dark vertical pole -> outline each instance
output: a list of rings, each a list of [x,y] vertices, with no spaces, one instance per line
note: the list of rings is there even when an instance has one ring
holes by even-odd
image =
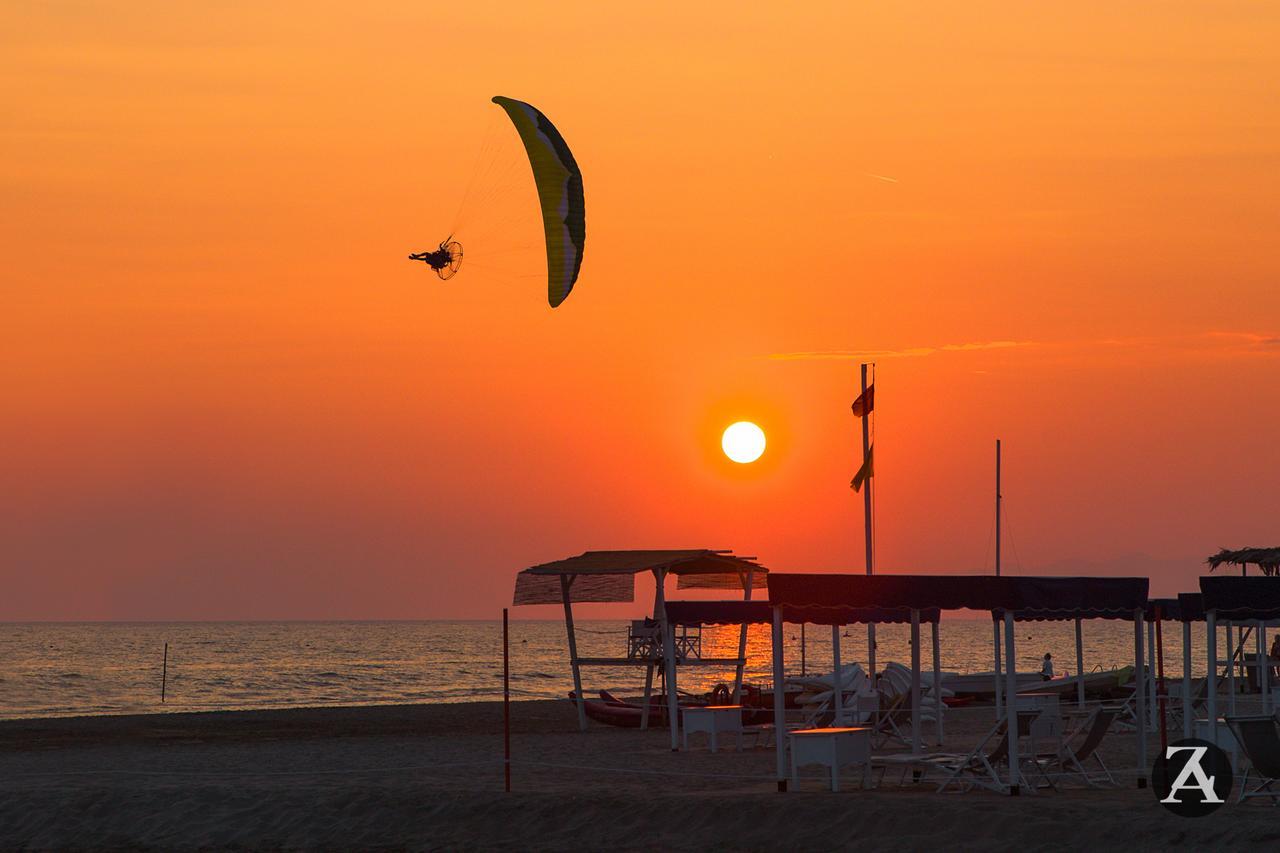
[[[162,687],[161,700],[163,704],[165,702],[167,681],[167,654],[169,645],[166,641],[164,645],[164,649],[162,669]]]
[[[802,622],[800,627],[801,641],[801,674],[803,678],[807,673],[807,659],[805,623]]]
[[[504,736],[504,782],[506,793],[511,791],[511,763],[509,692],[509,639],[508,608],[503,608],[503,714]]]
[[[1157,666],[1157,690],[1161,747],[1161,755],[1167,755],[1166,700],[1166,692],[1163,668],[1162,613],[1161,607],[1157,605],[1155,609],[1155,623]]]
[[[874,559],[872,490],[874,481],[874,473],[870,473],[863,483],[864,515],[865,571],[867,575],[873,574]],[[870,434],[870,419],[872,406],[867,406],[866,396],[868,388],[868,364],[864,362],[861,366],[860,381],[864,404],[861,421],[863,461],[865,465],[871,453]],[[870,621],[867,626],[868,650],[868,674],[872,689],[876,687],[876,624]]]
[[[1001,476],[1001,439],[996,439],[996,494],[995,545],[995,576],[1000,576],[1001,572],[1001,511],[1002,507]]]

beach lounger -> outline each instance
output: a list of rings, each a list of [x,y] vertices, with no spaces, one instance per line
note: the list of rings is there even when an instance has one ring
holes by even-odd
[[[922,781],[931,774],[945,773],[946,777],[936,789],[941,793],[954,784],[962,792],[978,787],[1001,793],[1007,791],[1008,786],[1001,778],[999,769],[1008,763],[1007,723],[1003,719],[989,730],[979,743],[968,753],[933,753],[917,755],[899,754],[873,756],[872,765],[882,769],[882,777],[889,768],[902,769],[904,780],[907,771],[912,771],[916,781]],[[1017,726],[1020,739],[1029,737],[1032,723],[1041,713],[1040,709],[1019,709],[1017,713]],[[1020,784],[1025,786],[1033,794],[1036,790],[1019,768]],[[1029,755],[1021,763],[1023,767],[1032,766],[1043,772],[1033,756]],[[1052,787],[1052,780],[1045,774],[1046,783]]]
[[[1250,762],[1241,786],[1238,802],[1248,798],[1269,797],[1274,805],[1280,800],[1280,790],[1273,790],[1272,786],[1280,781],[1280,729],[1274,716],[1226,716],[1226,721]],[[1249,788],[1250,773],[1258,777],[1254,788]]]
[[[1103,784],[1118,785],[1097,751],[1105,736],[1122,711],[1116,706],[1097,707],[1076,732],[1083,732],[1083,738],[1075,748],[1066,743],[1058,754],[1049,756],[1037,756],[1037,764],[1048,779],[1053,772],[1076,773],[1089,786],[1099,786]],[[1085,766],[1091,759],[1095,761],[1102,772],[1102,776],[1091,776]]]

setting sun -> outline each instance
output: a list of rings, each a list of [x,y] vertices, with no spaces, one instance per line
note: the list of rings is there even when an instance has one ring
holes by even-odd
[[[763,430],[755,424],[747,421],[740,421],[731,425],[724,431],[721,442],[724,453],[734,462],[745,464],[756,461],[763,453],[766,445],[766,439]]]

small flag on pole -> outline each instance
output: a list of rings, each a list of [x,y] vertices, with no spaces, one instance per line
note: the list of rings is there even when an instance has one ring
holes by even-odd
[[[865,459],[862,465],[853,478],[850,485],[856,491],[860,491],[863,483],[873,476],[873,447],[869,448]]]
[[[859,418],[867,416],[873,411],[874,405],[874,384],[867,387],[865,391],[853,402],[852,409],[854,416]]]

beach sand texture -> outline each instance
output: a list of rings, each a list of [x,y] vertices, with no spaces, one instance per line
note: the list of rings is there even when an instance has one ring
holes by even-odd
[[[1072,789],[1015,799],[984,792],[935,794],[932,784],[859,791],[852,769],[840,794],[827,791],[816,767],[797,793],[775,792],[773,750],[672,753],[666,730],[642,732],[595,725],[583,735],[567,702],[513,702],[513,793],[502,793],[501,703],[310,709],[7,721],[0,724],[0,848],[375,848],[559,850],[738,850],[917,849],[943,844],[949,849],[1063,849],[1270,848],[1280,841],[1280,815],[1265,804],[1231,805],[1204,819],[1179,819],[1158,806],[1151,791],[1135,789],[1130,778],[1120,790]],[[991,725],[990,708],[948,715],[948,749],[970,743]],[[1105,755],[1113,767],[1133,767],[1133,735],[1110,734]]]

